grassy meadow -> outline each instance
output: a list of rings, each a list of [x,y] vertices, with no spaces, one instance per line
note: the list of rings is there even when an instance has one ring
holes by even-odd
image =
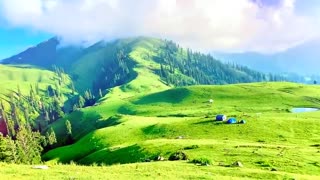
[[[45,154],[44,159],[50,164],[75,162],[85,165],[113,165],[109,168],[122,167],[126,169],[135,163],[153,159],[158,156],[168,159],[171,154],[178,151],[183,151],[190,160],[203,158],[209,160],[212,165],[208,167],[200,167],[184,161],[180,162],[165,162],[142,163],[141,166],[147,169],[158,166],[165,168],[171,164],[190,168],[194,171],[213,171],[215,175],[228,178],[232,177],[282,179],[286,177],[291,178],[313,179],[320,176],[319,166],[320,154],[320,123],[318,119],[320,112],[290,113],[291,107],[319,107],[318,99],[320,94],[317,86],[311,86],[289,83],[254,83],[246,84],[215,86],[196,86],[171,89],[146,95],[120,98],[116,89],[100,105],[85,109],[67,118],[72,120],[74,130],[74,138],[78,140],[75,144],[55,149]],[[247,120],[247,124],[234,124],[230,125],[214,121],[216,113]],[[229,167],[236,161],[240,161],[244,166],[244,168]],[[57,131],[61,130],[60,135],[64,134],[61,121],[55,124]],[[172,174],[171,179],[177,176],[184,178],[183,174],[177,173]],[[87,127],[88,134],[78,130]],[[214,99],[214,104],[209,104],[208,99]]]
[[[152,162],[148,163],[139,163],[108,166],[95,166],[97,165],[90,166],[68,165],[52,165],[46,170],[32,169],[32,166],[28,165],[22,165],[0,164],[0,174],[2,179],[24,179],[28,180],[41,179],[117,179],[220,179],[224,180],[233,179],[319,179],[319,176],[312,175],[271,171],[259,169],[255,169],[243,167],[243,168],[232,167],[227,168],[220,166],[198,166],[185,162]]]

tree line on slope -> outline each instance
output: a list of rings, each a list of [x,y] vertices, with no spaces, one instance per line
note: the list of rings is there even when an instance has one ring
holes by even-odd
[[[0,96],[0,161],[29,164],[39,163],[41,160],[41,155],[44,149],[46,151],[53,148],[55,143],[57,143],[55,132],[50,126],[50,124],[64,117],[66,113],[69,113],[83,107],[95,104],[96,99],[92,94],[90,90],[85,91],[84,95],[79,95],[75,90],[72,82],[70,86],[71,92],[68,96],[72,101],[69,100],[65,101],[65,97],[61,90],[62,86],[67,84],[67,78],[62,69],[60,68],[54,67],[56,76],[54,78],[55,82],[55,86],[48,85],[46,91],[47,92],[42,92],[38,83],[34,86],[30,85],[29,94],[23,94],[18,85],[17,90],[11,90],[11,93]],[[67,119],[66,124],[67,143],[72,143],[72,124]],[[66,111],[65,103],[73,107],[71,110]]]
[[[42,93],[38,84],[30,86],[29,94],[22,94],[18,85],[16,90],[11,90],[11,93],[0,96],[0,125],[4,126],[0,130],[0,161],[31,164],[40,162],[42,152],[54,148],[57,141],[54,130],[49,125],[62,118],[67,114],[76,111],[81,108],[94,105],[98,99],[103,97],[104,93],[103,90],[120,85],[126,82],[134,75],[133,70],[134,63],[129,57],[126,51],[122,49],[115,52],[114,58],[106,60],[101,67],[101,71],[93,83],[92,89],[88,89],[81,94],[76,91],[73,81],[67,78],[66,74],[63,69],[54,65],[52,69],[55,73],[54,80],[54,85],[48,85],[46,91]],[[71,123],[67,120],[65,125],[67,130],[67,138],[65,143],[69,144],[73,142],[72,136]],[[67,81],[70,81],[69,87],[71,91],[66,97],[62,92],[62,86],[67,84]]]
[[[112,53],[111,58],[107,59],[105,59],[99,68],[100,68],[97,76],[93,82],[92,87],[92,92],[97,95],[101,96],[103,90],[107,89],[124,84],[128,82],[136,76],[136,74],[133,70],[135,63],[129,56],[128,54],[129,50],[125,48],[121,48],[123,49],[116,49],[114,53]]]
[[[176,86],[182,86],[202,84],[222,84],[245,83],[250,82],[273,81],[283,81],[287,79],[283,76],[277,75],[260,73],[260,72],[252,70],[247,67],[235,64],[225,64],[215,59],[210,55],[206,55],[198,52],[194,52],[189,49],[185,50],[179,47],[180,46],[171,41],[165,41],[164,45],[159,47],[159,56],[155,58],[159,64],[160,62],[160,70],[156,71],[163,81],[169,84]]]

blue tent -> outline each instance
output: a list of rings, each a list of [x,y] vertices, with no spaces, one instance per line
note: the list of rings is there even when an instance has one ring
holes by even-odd
[[[216,117],[216,121],[225,121],[227,117],[224,115],[217,115]]]
[[[244,120],[240,120],[240,122],[238,123],[242,124],[246,124],[246,121]]]
[[[227,124],[233,124],[237,123],[237,120],[234,118],[230,118],[229,120],[228,118]]]

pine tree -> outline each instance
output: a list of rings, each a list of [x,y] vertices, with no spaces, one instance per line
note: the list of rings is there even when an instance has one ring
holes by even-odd
[[[67,133],[68,135],[72,135],[72,128],[71,124],[69,120],[66,120],[65,124],[66,126]]]
[[[99,97],[102,98],[103,96],[103,94],[101,88],[99,90]]]
[[[84,99],[87,101],[91,99],[90,94],[88,90],[86,90],[84,94]]]
[[[54,114],[54,119],[52,120],[57,120],[57,119],[62,117],[64,116],[64,112],[62,110],[60,106],[60,102],[59,102],[58,98],[54,98],[53,101],[54,99],[53,104],[53,109],[55,116]]]
[[[74,104],[72,110],[72,111],[76,111],[78,109],[78,105],[76,104]]]
[[[40,90],[39,83],[36,83],[35,88],[36,95],[40,95]]]
[[[5,162],[12,162],[13,160],[11,155],[12,151],[11,153],[10,148],[9,140],[11,140],[11,139],[4,137],[0,132],[0,161]]]
[[[33,164],[38,163],[41,161],[41,153],[43,149],[41,145],[42,140],[41,136],[39,132],[32,132],[30,126],[27,125],[26,127],[21,125],[17,134],[15,142],[17,150],[18,158],[17,163],[29,164]]]
[[[50,129],[46,134],[46,138],[49,145],[52,146],[53,144],[57,143],[57,141],[55,133],[52,127]]]
[[[70,87],[72,91],[73,96],[75,94],[75,90],[74,83],[71,81]]]
[[[85,103],[85,99],[80,95],[78,99],[78,104],[79,108],[80,108],[84,107]]]
[[[72,126],[70,121],[68,120],[66,120],[65,124],[66,126],[67,140],[66,144],[67,143],[68,144],[72,144],[73,143],[72,132]]]
[[[50,84],[47,88],[47,93],[49,97],[55,96],[55,94],[54,90]]]

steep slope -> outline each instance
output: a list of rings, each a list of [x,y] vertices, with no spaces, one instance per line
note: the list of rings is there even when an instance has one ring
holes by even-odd
[[[59,118],[57,112],[62,113],[62,108],[67,112],[70,108],[70,104],[69,100],[75,95],[71,89],[71,79],[65,74],[58,74],[54,72],[37,68],[31,66],[23,65],[9,66],[11,65],[0,65],[0,80],[1,78],[0,87],[1,92],[0,95],[0,133],[6,136],[8,134],[13,136],[18,128],[22,124],[29,123],[32,128],[40,131],[46,128],[49,123]],[[54,96],[50,96],[50,92],[55,94]]]

